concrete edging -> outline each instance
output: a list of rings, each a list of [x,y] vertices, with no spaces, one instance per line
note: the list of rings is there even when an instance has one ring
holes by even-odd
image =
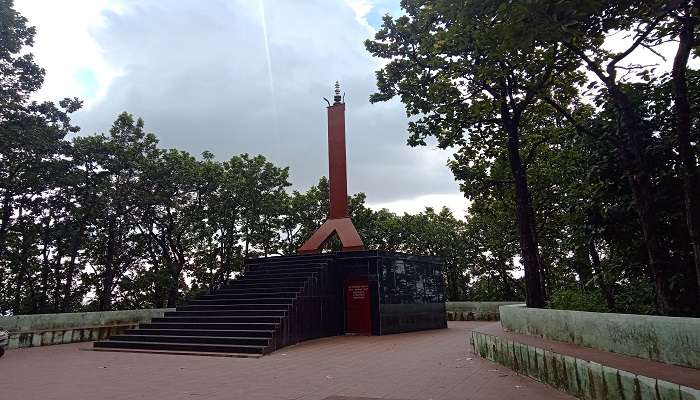
[[[147,309],[97,312],[43,314],[8,316],[0,316],[0,326],[10,332],[8,347],[10,349],[82,342],[100,340],[134,327],[155,317],[162,317],[166,311],[171,311],[175,309],[165,308],[161,309]]]
[[[472,330],[470,340],[474,354],[512,369],[518,373],[582,399],[659,400],[700,400],[700,391],[695,389],[613,368],[589,361],[561,354],[544,349]]]
[[[590,312],[528,308],[522,305],[509,305],[500,307],[501,322],[504,330],[566,342],[581,346],[698,369],[700,369],[700,318],[689,318]]]
[[[450,321],[469,321],[473,320],[488,321],[496,321],[500,319],[499,308],[500,306],[522,304],[522,302],[470,302],[465,301],[461,302],[446,302],[447,320]]]

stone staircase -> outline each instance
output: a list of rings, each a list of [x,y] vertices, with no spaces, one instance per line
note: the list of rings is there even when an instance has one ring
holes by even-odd
[[[336,333],[335,319],[327,313],[335,299],[331,282],[333,255],[306,255],[252,259],[247,261],[242,275],[210,294],[202,295],[171,312],[166,312],[164,316],[139,325],[137,329],[130,329],[93,344],[95,350],[163,352],[178,353],[210,353],[252,357],[264,355],[277,349],[304,340],[325,336]]]

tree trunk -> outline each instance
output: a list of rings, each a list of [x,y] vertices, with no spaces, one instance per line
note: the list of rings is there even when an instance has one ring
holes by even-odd
[[[72,296],[71,295],[73,281],[76,273],[76,263],[79,251],[83,246],[83,242],[87,225],[95,207],[96,194],[92,193],[89,198],[86,196],[80,196],[86,200],[80,201],[87,204],[81,214],[77,225],[77,229],[71,237],[71,244],[68,265],[65,269],[65,276],[66,280],[63,292],[63,298],[61,304],[62,311],[67,312],[72,311],[70,309]],[[87,176],[84,180],[88,181]]]
[[[5,245],[7,234],[9,228],[9,224],[12,213],[12,196],[10,191],[6,189],[5,195],[3,201],[2,211],[0,214],[0,258],[2,258],[4,253]]]
[[[698,296],[700,293],[700,205],[696,159],[691,142],[691,114],[686,74],[688,60],[693,48],[695,21],[692,16],[688,15],[683,18],[681,30],[679,34],[679,43],[672,70],[672,84],[675,109],[677,142],[679,162],[683,184],[686,223],[693,254],[694,264],[698,285]]]
[[[107,246],[104,265],[105,269],[101,281],[101,289],[98,298],[98,311],[106,311],[111,309],[111,295],[114,277],[115,239],[116,232],[115,231],[116,218],[115,218],[109,220],[108,224],[107,241]]]
[[[18,270],[13,305],[13,312],[15,315],[22,314],[23,311],[22,302],[23,289],[25,289],[25,285],[31,286],[32,282],[25,283],[25,280],[30,277],[28,258],[28,254],[31,243],[29,239],[28,229],[24,223],[20,222],[23,225],[21,230],[22,238],[19,256],[15,261],[18,265]],[[18,221],[23,221],[23,210],[20,208]]]
[[[173,251],[173,256],[171,262],[169,263],[170,277],[170,284],[168,290],[168,294],[167,307],[172,308],[176,307],[179,289],[180,277],[186,261],[183,255],[177,251]]]
[[[620,115],[620,129],[627,143],[622,145],[621,151],[627,174],[628,182],[633,192],[636,203],[636,209],[641,227],[649,265],[652,272],[656,293],[657,312],[662,315],[675,315],[680,306],[674,301],[668,284],[670,265],[670,254],[663,246],[659,233],[658,214],[655,203],[656,195],[654,186],[646,164],[645,149],[635,109],[627,95],[613,82],[606,82],[612,98]]]
[[[619,145],[622,161],[628,182],[633,192],[636,203],[636,209],[641,227],[649,266],[652,272],[656,293],[657,312],[663,315],[675,314],[681,307],[673,301],[668,283],[670,263],[670,252],[663,247],[659,232],[659,225],[656,217],[657,213],[655,205],[655,190],[646,162],[644,140],[636,109],[629,97],[622,89],[616,80],[616,64],[612,62],[607,65],[607,74],[600,70],[594,71],[607,89],[609,98],[616,108],[619,118],[619,133],[622,138]],[[567,47],[576,49],[571,43],[566,43]],[[582,52],[574,50],[580,57]],[[591,62],[586,60],[590,67]]]
[[[172,308],[176,307],[177,303],[178,290],[179,282],[179,272],[177,266],[172,266],[171,271],[170,284],[168,290],[167,307]]]
[[[50,241],[50,224],[53,217],[51,212],[44,222],[42,238],[42,260],[40,278],[40,294],[39,303],[37,306],[40,312],[47,312],[49,284],[48,281],[51,270],[50,253],[48,248]]]
[[[246,223],[245,232],[245,245],[244,258],[248,258],[249,248],[249,225],[250,224]]]
[[[589,243],[582,243],[575,246],[574,261],[574,268],[579,278],[579,283],[581,287],[585,289],[590,283],[593,277],[591,265],[589,258]]]
[[[528,184],[525,166],[520,155],[520,140],[517,125],[508,117],[504,117],[504,126],[508,135],[508,158],[515,185],[516,199],[516,212],[522,260],[525,272],[526,294],[526,303],[528,307],[544,308],[546,301],[542,280],[535,227],[535,221]],[[503,116],[508,111],[502,111]]]
[[[53,312],[59,312],[61,305],[61,299],[60,295],[61,291],[61,284],[62,278],[61,274],[62,266],[61,261],[63,257],[63,247],[59,245],[58,251],[55,258],[53,262],[53,275],[54,279],[53,298],[53,307],[52,305]],[[64,228],[64,235],[66,231]]]
[[[514,300],[515,296],[514,290],[512,285],[511,278],[508,272],[509,268],[507,261],[502,259],[497,259],[497,272],[501,281],[502,285],[501,291],[502,299],[506,301]]]
[[[84,221],[81,221],[78,228],[71,241],[71,248],[70,257],[65,273],[66,280],[63,292],[63,298],[61,306],[61,310],[65,312],[69,312],[72,297],[71,294],[73,281],[75,274],[75,268],[77,256],[82,242],[82,238],[84,231]]]
[[[614,312],[616,309],[616,303],[614,297],[614,295],[607,278],[601,266],[599,254],[595,246],[595,241],[594,237],[590,237],[588,244],[588,250],[593,271],[596,275],[599,287],[605,299],[609,311]]]

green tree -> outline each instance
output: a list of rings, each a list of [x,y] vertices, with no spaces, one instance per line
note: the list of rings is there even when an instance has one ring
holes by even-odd
[[[244,243],[243,253],[244,257],[249,257],[252,253],[253,247],[257,247],[263,256],[277,253],[279,242],[278,230],[281,225],[281,217],[284,211],[283,202],[286,197],[285,188],[291,185],[288,181],[288,168],[280,168],[269,162],[261,154],[251,158],[247,153],[233,157],[224,164],[225,173],[230,174],[226,179],[231,179],[231,185],[240,208],[241,237]]]
[[[65,135],[78,129],[70,124],[69,114],[81,107],[77,99],[65,99],[56,104],[50,102],[38,103],[29,101],[29,96],[43,84],[44,71],[35,63],[32,55],[26,49],[33,44],[35,28],[27,26],[27,20],[14,10],[12,0],[0,1],[0,309],[11,309],[14,313],[35,311],[47,307],[47,295],[50,282],[50,248],[54,238],[55,225],[52,214],[58,204],[53,190],[63,170],[67,148]]]
[[[675,314],[679,312],[670,283],[673,278],[672,256],[663,236],[663,221],[659,220],[658,190],[655,180],[652,158],[653,131],[645,118],[640,103],[628,90],[629,75],[633,74],[642,80],[649,81],[655,77],[652,65],[624,65],[625,60],[639,48],[652,49],[663,41],[660,31],[668,20],[676,16],[682,20],[692,16],[687,14],[693,9],[689,2],[641,1],[595,1],[573,0],[553,3],[543,1],[523,3],[523,7],[527,10],[523,19],[517,21],[523,30],[530,30],[534,36],[543,43],[562,46],[566,55],[576,59],[579,65],[598,79],[589,87],[595,91],[598,106],[607,101],[614,109],[617,122],[615,129],[610,131],[608,138],[617,144],[620,161],[633,194],[647,254],[648,262],[654,276],[658,311],[663,314]],[[632,37],[628,46],[620,51],[610,51],[604,44],[611,33],[630,32]],[[691,157],[685,140],[681,140],[684,153],[685,174],[690,181],[694,178],[687,171],[698,168],[694,159],[690,168]],[[675,76],[681,80],[684,69],[683,55],[679,55],[680,59],[676,59]],[[567,106],[549,98],[550,104],[564,115],[571,115]],[[687,220],[693,237],[697,231],[691,209]],[[677,80],[675,99],[682,100],[682,83]],[[681,101],[679,111],[685,115],[685,108]],[[681,127],[682,137],[688,129]],[[685,196],[692,204],[693,196]],[[575,119],[571,119],[575,124],[583,125]],[[687,26],[681,30],[695,29]]]
[[[98,188],[100,201],[98,205],[100,212],[95,220],[94,238],[90,241],[89,248],[91,259],[90,265],[95,270],[93,283],[97,296],[95,307],[99,310],[109,310],[112,306],[113,296],[121,280],[129,269],[142,262],[135,236],[138,221],[138,212],[139,198],[136,189],[142,178],[141,175],[147,160],[158,157],[157,140],[154,135],[144,131],[144,121],[136,120],[129,113],[122,113],[117,118],[111,128],[108,136],[97,136],[100,147],[95,154],[99,155],[100,179]]]
[[[671,13],[670,24],[658,36],[657,41],[663,41],[668,38],[677,38],[678,44],[671,73],[672,91],[676,124],[675,135],[676,146],[678,151],[678,162],[683,185],[686,224],[694,257],[694,263],[698,284],[698,301],[700,301],[700,192],[697,188],[700,184],[698,177],[697,152],[692,143],[697,141],[697,135],[693,135],[693,113],[690,106],[698,102],[691,102],[691,96],[688,83],[688,63],[694,48],[700,45],[700,24],[698,20],[700,16],[700,2],[687,0],[678,2],[676,9]]]
[[[0,122],[8,119],[14,114],[23,112],[26,107],[29,96],[40,88],[43,83],[45,71],[36,64],[32,54],[22,51],[26,48],[32,46],[36,32],[35,28],[27,25],[27,19],[19,14],[13,7],[14,0],[1,0],[0,5]]]
[[[374,41],[368,40],[365,46],[374,55],[391,61],[377,73],[378,93],[372,95],[371,102],[382,101],[399,96],[406,107],[407,115],[416,117],[409,124],[409,145],[425,145],[427,137],[434,137],[442,148],[455,147],[459,154],[457,160],[469,160],[463,166],[484,177],[492,159],[505,150],[515,192],[520,251],[525,269],[528,306],[543,307],[545,303],[535,218],[527,173],[529,158],[538,144],[537,132],[527,126],[528,113],[536,106],[536,93],[557,91],[564,97],[571,93],[570,82],[580,78],[566,58],[560,57],[558,46],[544,47],[529,39],[528,32],[513,30],[514,22],[522,18],[522,10],[509,2],[496,0],[460,2],[444,1],[407,0],[402,2],[406,15],[393,19],[387,15]],[[539,115],[530,119],[537,124]]]
[[[192,260],[197,240],[197,226],[205,217],[203,205],[200,201],[203,194],[201,190],[204,185],[200,182],[199,165],[195,158],[186,152],[171,149],[159,152],[157,157],[145,160],[137,196],[140,217],[136,224],[137,229],[143,237],[135,239],[145,244],[149,257],[151,270],[155,272],[161,270],[165,281],[161,287],[167,291],[167,307],[176,307],[179,291],[184,272],[192,267]]]

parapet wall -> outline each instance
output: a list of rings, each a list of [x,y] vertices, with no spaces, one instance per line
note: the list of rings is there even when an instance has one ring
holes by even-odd
[[[522,305],[508,305],[500,307],[501,326],[506,330],[571,343],[582,346],[673,364],[700,369],[700,318],[686,318],[590,312],[528,308]]]
[[[145,322],[155,317],[162,317],[166,311],[171,311],[175,309],[142,309],[138,310],[73,313],[41,314],[9,316],[0,316],[0,326],[10,332],[9,349],[100,340],[135,326],[141,322]]]
[[[448,321],[468,321],[472,320],[491,321],[495,321],[499,320],[499,307],[505,305],[521,304],[521,302],[468,302],[447,302],[446,305],[447,317]]]
[[[520,374],[546,384],[581,399],[660,400],[700,400],[700,390],[659,379],[636,374],[627,371],[584,359],[558,353],[549,349],[509,340],[508,338],[493,335],[473,330],[470,339],[474,353],[482,357],[510,368]]]

